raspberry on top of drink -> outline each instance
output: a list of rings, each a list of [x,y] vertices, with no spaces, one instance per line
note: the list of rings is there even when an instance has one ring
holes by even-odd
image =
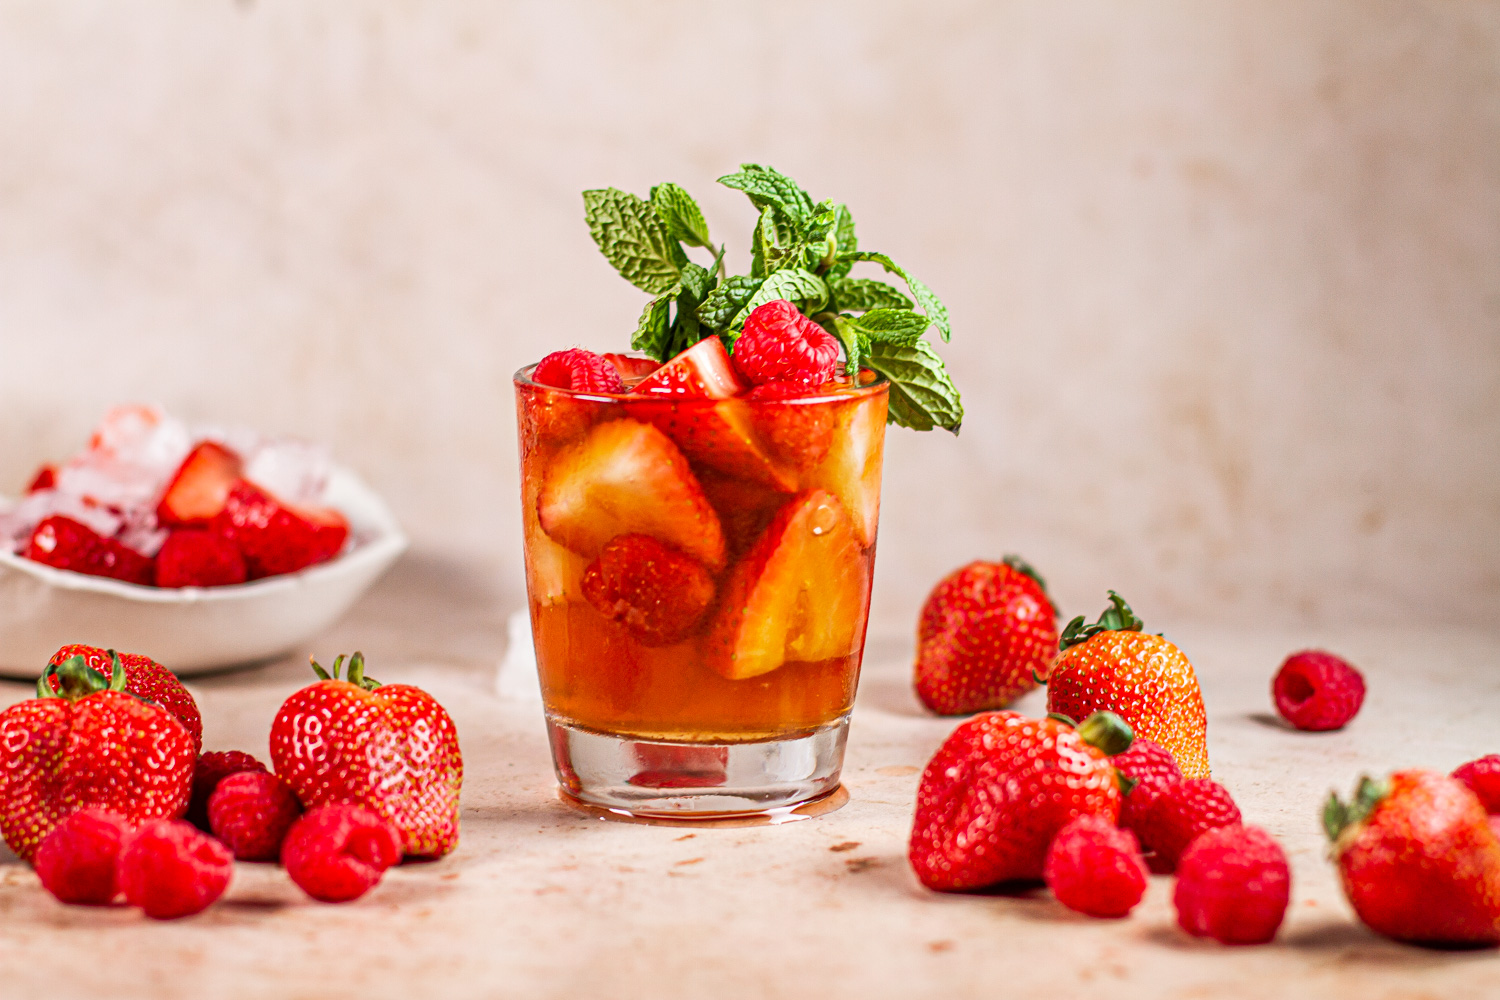
[[[818,727],[846,714],[852,702],[864,637],[877,528],[884,427],[888,421],[919,429],[959,430],[962,403],[925,333],[949,334],[948,314],[930,290],[884,255],[860,250],[845,206],[813,200],[795,182],[770,168],[748,165],[720,182],[745,192],[758,211],[749,274],[731,276],[696,203],[676,184],[657,185],[646,200],[614,189],[584,192],[588,221],[599,248],[622,275],[650,295],[627,355],[560,349],[517,375],[528,586],[539,669],[550,716],[588,729],[683,741],[750,740]],[[877,263],[907,288],[849,273],[860,263]],[[687,259],[688,248],[705,250],[706,266]]]

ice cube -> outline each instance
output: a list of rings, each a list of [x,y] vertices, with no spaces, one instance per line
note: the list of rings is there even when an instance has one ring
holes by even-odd
[[[120,528],[124,520],[114,512],[75,495],[49,488],[29,494],[0,513],[0,544],[15,553],[23,551],[37,525],[46,518],[55,515],[67,516],[84,524],[102,536],[112,538]]]
[[[321,505],[331,466],[331,459],[323,448],[306,442],[290,439],[268,441],[250,454],[245,466],[244,477],[285,502],[297,506]]]

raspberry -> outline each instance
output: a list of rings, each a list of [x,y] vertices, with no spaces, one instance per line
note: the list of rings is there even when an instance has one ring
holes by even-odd
[[[1143,821],[1136,830],[1144,846],[1155,854],[1148,859],[1152,871],[1162,875],[1176,870],[1181,854],[1196,837],[1208,830],[1240,823],[1242,818],[1240,811],[1227,790],[1221,785],[1209,779],[1188,779],[1163,788],[1148,809]]]
[[[358,898],[380,881],[385,870],[399,861],[402,855],[401,837],[394,827],[368,808],[357,804],[343,803],[319,807],[303,815],[291,828],[282,845],[281,860],[292,880],[313,898],[326,902],[341,902]]]
[[[209,799],[208,812],[213,835],[220,839],[239,861],[273,861],[278,859],[283,838],[302,811],[300,804],[290,788],[276,776],[262,771],[243,771],[223,778]]]
[[[737,370],[753,383],[792,382],[814,387],[821,385],[833,376],[839,358],[839,346],[836,339],[815,322],[803,316],[790,301],[778,299],[759,306],[747,316],[741,335],[734,343],[732,359]]]
[[[233,870],[233,855],[221,844],[184,821],[160,819],[144,825],[120,855],[118,871],[120,885],[127,902],[140,908],[153,919],[173,919],[198,913],[219,898],[228,886]]]
[[[536,365],[532,377],[535,383],[581,392],[624,393],[625,386],[617,368],[602,356],[585,350],[575,348],[549,354]]]
[[[1235,824],[1207,831],[1196,839],[1182,855],[1173,897],[1180,926],[1193,936],[1207,936],[1225,944],[1256,944],[1271,941],[1281,923],[1290,897],[1290,871],[1284,851],[1270,835],[1260,828]]]
[[[246,563],[238,547],[233,541],[206,529],[179,529],[171,532],[156,556],[156,585],[163,588],[224,586],[242,583],[247,579]]]
[[[72,814],[55,826],[39,846],[33,858],[33,864],[44,888],[63,903],[95,905],[108,905],[118,893],[117,863],[122,847],[132,833],[129,823],[116,813],[101,809],[86,809]]]
[[[267,772],[267,767],[249,754],[239,751],[214,751],[200,755],[195,765],[189,806],[184,819],[206,832],[210,832],[210,823],[208,813],[208,803],[219,782],[230,775],[244,771]]]
[[[1173,755],[1160,745],[1150,740],[1137,738],[1127,750],[1110,758],[1117,770],[1136,781],[1135,785],[1124,795],[1118,821],[1118,826],[1138,832],[1150,806],[1164,789],[1182,780],[1182,773]]]
[[[1311,650],[1293,654],[1284,662],[1273,681],[1272,691],[1277,711],[1298,730],[1326,731],[1340,729],[1357,714],[1365,695],[1365,683],[1360,673],[1344,660],[1326,652]]]
[[[1054,839],[1046,857],[1043,875],[1058,901],[1069,908],[1096,917],[1113,918],[1126,916],[1141,900],[1148,882],[1148,873],[1135,836],[1097,815],[1084,814],[1063,827]]]
[[[1451,776],[1465,783],[1479,798],[1489,814],[1500,814],[1500,755],[1491,754],[1466,763],[1453,771]]]

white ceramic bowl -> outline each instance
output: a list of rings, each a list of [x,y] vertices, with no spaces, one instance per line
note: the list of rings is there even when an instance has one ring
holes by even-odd
[[[31,679],[37,677],[53,653],[63,644],[82,643],[148,655],[180,675],[195,674],[268,660],[294,651],[339,619],[407,547],[407,541],[385,504],[349,470],[334,467],[324,499],[348,518],[352,543],[339,557],[299,572],[227,587],[159,589],[55,569],[0,550],[0,675]]]

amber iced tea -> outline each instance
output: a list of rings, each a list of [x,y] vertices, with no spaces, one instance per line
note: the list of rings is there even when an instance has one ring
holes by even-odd
[[[853,702],[863,645],[875,548],[887,386],[866,372],[859,384],[840,379],[793,397],[689,398],[666,393],[584,394],[533,383],[527,369],[517,375],[527,581],[537,661],[550,725],[663,744],[730,744],[787,738],[843,722]]]

